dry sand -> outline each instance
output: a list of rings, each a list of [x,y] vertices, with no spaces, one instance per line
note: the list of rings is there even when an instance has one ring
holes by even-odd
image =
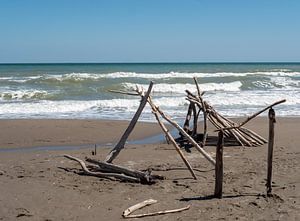
[[[121,153],[114,163],[137,169],[153,168],[153,173],[163,175],[166,179],[150,186],[144,185],[118,182],[75,174],[80,168],[77,163],[61,157],[65,152],[80,158],[91,155],[91,149],[86,149],[67,151],[34,151],[0,152],[0,220],[120,220],[122,212],[128,207],[149,198],[158,199],[158,203],[143,209],[138,212],[146,212],[184,207],[191,204],[190,210],[179,213],[145,218],[140,220],[300,220],[300,184],[299,147],[300,139],[299,133],[300,118],[278,118],[276,124],[273,172],[273,190],[274,196],[269,198],[265,197],[267,145],[253,148],[231,147],[225,147],[224,154],[224,199],[211,198],[214,188],[214,168],[194,149],[189,153],[184,153],[197,171],[198,180],[193,180],[180,158],[171,145],[164,144],[146,145],[128,145]],[[56,121],[8,121],[1,121],[1,147],[11,147],[49,145],[62,145],[81,144],[113,142],[119,138],[122,131],[126,126],[126,122],[87,121],[89,126],[77,128],[83,122],[71,121],[65,121],[61,124]],[[268,124],[267,118],[258,118],[249,123],[249,127],[267,138]],[[133,137],[156,133],[152,125],[140,124]],[[108,147],[98,148],[97,158],[104,159],[109,151]],[[35,125],[32,129],[39,132],[23,131],[27,124]],[[215,146],[204,148],[214,156]],[[49,124],[60,125],[48,128]]]

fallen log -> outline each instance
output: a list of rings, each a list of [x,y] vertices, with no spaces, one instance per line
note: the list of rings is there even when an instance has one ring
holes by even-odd
[[[65,155],[63,156],[71,160],[78,162],[81,166],[83,170],[86,175],[95,176],[97,177],[109,179],[114,178],[125,181],[130,182],[140,182],[140,179],[138,178],[133,177],[121,174],[115,173],[108,173],[98,172],[90,171],[87,167],[85,163],[80,159],[69,155]]]
[[[100,167],[98,168],[106,172],[109,172],[118,173],[133,177],[140,179],[140,182],[144,184],[151,184],[155,183],[155,180],[160,179],[164,179],[164,177],[156,175],[152,175],[151,176],[150,171],[144,172],[127,168],[117,165],[109,163],[99,161],[99,160],[88,158],[86,158],[86,161],[93,164],[95,164]]]

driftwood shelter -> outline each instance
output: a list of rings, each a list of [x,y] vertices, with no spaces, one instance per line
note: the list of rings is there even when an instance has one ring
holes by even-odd
[[[153,82],[150,82],[147,91],[137,86],[134,91],[110,91],[112,92],[141,97],[140,105],[124,133],[117,144],[108,154],[104,161],[100,161],[96,159],[88,158],[84,161],[69,155],[63,155],[67,158],[78,162],[81,166],[85,174],[98,177],[129,182],[135,182],[145,184],[152,184],[163,177],[156,175],[152,175],[150,170],[146,171],[141,171],[129,169],[118,165],[113,164],[113,161],[124,147],[127,139],[134,128],[146,104],[150,105],[154,116],[165,135],[167,142],[173,145],[175,149],[178,153],[194,179],[198,179],[191,165],[184,155],[181,146],[192,146],[198,151],[215,167],[216,173],[216,178],[215,195],[222,198],[222,188],[223,166],[222,156],[223,148],[223,139],[225,138],[234,140],[240,146],[250,147],[259,146],[268,142],[267,140],[255,132],[245,127],[246,124],[261,113],[267,110],[271,111],[273,106],[283,103],[285,100],[278,101],[270,105],[250,116],[242,123],[238,124],[218,113],[203,97],[205,93],[200,90],[196,77],[194,78],[195,86],[197,89],[197,95],[186,90],[186,98],[189,102],[187,113],[183,127],[182,127],[169,116],[164,113],[154,102],[151,93],[153,86]],[[217,143],[216,160],[204,150],[208,136],[207,125],[208,121],[214,126],[216,131],[219,131],[219,138]],[[179,131],[180,138],[174,139],[163,121],[163,119]],[[203,116],[203,133],[198,133],[199,116]],[[269,137],[269,148],[272,152],[272,147],[270,147],[273,143]],[[268,182],[270,182],[270,176],[268,171]],[[192,118],[192,123],[190,128],[190,122]],[[273,160],[270,156],[269,162]]]

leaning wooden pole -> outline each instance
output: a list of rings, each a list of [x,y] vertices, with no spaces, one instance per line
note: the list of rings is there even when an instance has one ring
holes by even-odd
[[[179,126],[176,122],[166,115],[157,107],[156,107],[158,112],[161,116],[178,130],[200,153],[214,166],[215,166],[215,160],[200,146],[198,144],[194,139]],[[149,101],[149,104],[153,102]]]
[[[224,139],[224,135],[223,130],[220,130],[218,134],[218,141],[216,149],[216,156],[215,175],[215,187],[214,196],[218,198],[222,198],[223,176],[223,153]]]
[[[267,195],[270,195],[272,191],[272,166],[273,154],[274,136],[274,125],[276,122],[275,116],[275,112],[273,108],[270,108],[268,116],[269,118],[269,132],[268,151],[268,162],[267,177],[267,181],[266,185],[267,189]]]
[[[168,130],[165,126],[164,124],[160,119],[158,113],[157,107],[151,102],[151,98],[149,96],[149,103],[153,111],[153,113],[156,119],[162,130],[165,134],[168,139],[173,145],[183,161],[191,173],[194,179],[196,180],[197,178],[195,173],[191,165],[185,157],[182,152],[180,148]]]
[[[109,163],[111,163],[117,156],[122,149],[123,149],[127,139],[134,128],[145,106],[147,102],[149,96],[151,92],[153,86],[153,82],[151,81],[149,85],[148,89],[145,95],[145,96],[142,97],[140,104],[135,114],[126,130],[122,136],[120,140],[114,148],[114,149],[110,151],[110,152],[107,156],[105,161]]]
[[[203,134],[202,147],[204,147],[206,143],[207,135],[207,115],[206,106],[203,100],[200,89],[198,83],[197,79],[198,78],[194,77],[194,81],[196,86],[199,99],[201,103],[201,105],[203,112],[203,119],[204,117],[203,126]]]

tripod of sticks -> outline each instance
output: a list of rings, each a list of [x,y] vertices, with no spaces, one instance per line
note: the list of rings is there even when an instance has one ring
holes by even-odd
[[[112,92],[135,96],[139,96],[141,99],[140,104],[136,112],[124,133],[117,144],[109,153],[104,161],[100,161],[96,159],[86,158],[88,165],[83,161],[75,157],[64,155],[68,159],[76,161],[81,165],[83,172],[87,175],[96,176],[109,179],[116,179],[129,182],[138,182],[144,184],[150,184],[154,183],[159,179],[163,179],[163,177],[156,175],[151,175],[151,171],[141,171],[133,170],[113,164],[111,163],[125,146],[125,144],[130,134],[134,128],[146,104],[149,104],[158,123],[165,135],[168,141],[172,144],[194,179],[198,179],[191,165],[184,155],[181,149],[167,128],[162,120],[163,119],[169,123],[178,130],[181,137],[191,144],[198,151],[215,167],[216,165],[216,160],[212,158],[212,156],[203,149],[205,145],[208,134],[207,129],[207,118],[218,130],[222,130],[225,136],[235,138],[238,143],[243,146],[256,146],[261,145],[267,142],[264,138],[252,131],[242,126],[261,113],[270,108],[278,104],[285,102],[285,100],[279,101],[248,117],[245,121],[240,124],[237,124],[221,115],[203,99],[204,92],[201,92],[196,77],[194,79],[197,90],[197,95],[192,94],[190,91],[186,90],[187,95],[186,99],[190,102],[186,119],[183,128],[169,116],[164,113],[153,101],[151,95],[151,91],[153,87],[153,82],[151,81],[147,90],[147,91],[137,86],[133,92],[123,91],[110,91]],[[197,124],[199,115],[202,110],[204,119],[203,123],[204,127],[203,139],[200,141],[195,138],[197,134]],[[193,121],[194,125],[192,131],[189,130],[189,122],[193,113],[194,119]]]

